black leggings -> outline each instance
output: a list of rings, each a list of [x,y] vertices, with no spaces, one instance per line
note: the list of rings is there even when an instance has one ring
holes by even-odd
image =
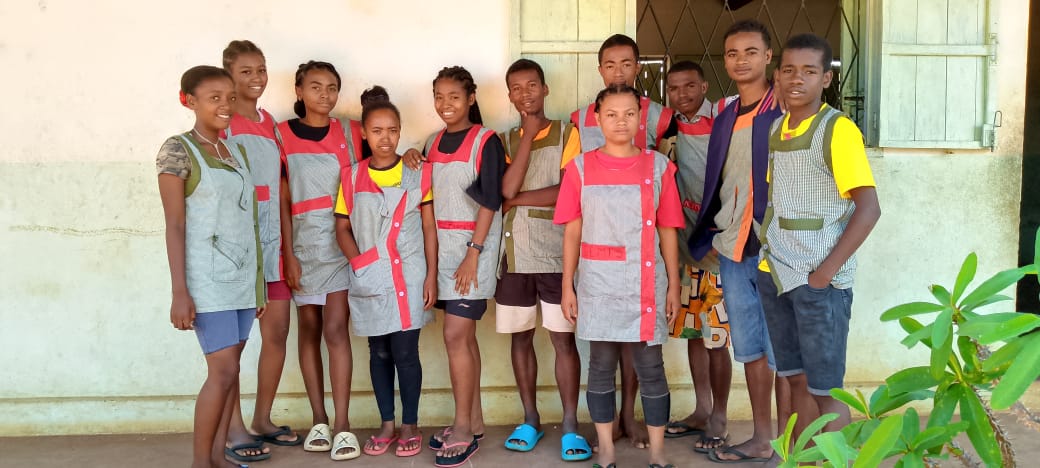
[[[418,348],[420,329],[417,329],[368,338],[370,351],[370,373],[377,404],[382,421],[395,421],[394,386],[395,367],[398,378],[402,407],[402,424],[411,425],[417,424],[422,372]]]
[[[594,423],[608,423],[614,421],[616,414],[615,381],[621,352],[630,352],[639,383],[641,398],[646,425],[656,427],[664,426],[668,423],[670,411],[670,396],[663,365],[662,349],[660,345],[649,346],[646,342],[631,343],[596,341],[591,341],[587,390],[587,402],[591,418]]]

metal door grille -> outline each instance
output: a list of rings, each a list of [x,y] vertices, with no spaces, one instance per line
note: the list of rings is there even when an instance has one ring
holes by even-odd
[[[752,18],[761,21],[771,32],[774,52],[773,67],[778,63],[782,46],[788,38],[796,34],[811,32],[828,39],[834,51],[834,80],[824,94],[824,100],[835,107],[844,110],[859,122],[863,112],[862,86],[859,82],[861,25],[859,12],[861,0],[638,0],[637,38],[641,51],[641,70],[636,85],[644,94],[659,102],[665,102],[664,83],[665,72],[672,63],[681,60],[691,60],[701,65],[710,84],[708,98],[714,100],[737,93],[735,85],[729,78],[723,64],[723,35],[728,27],[737,21]],[[772,65],[768,73],[772,76]]]

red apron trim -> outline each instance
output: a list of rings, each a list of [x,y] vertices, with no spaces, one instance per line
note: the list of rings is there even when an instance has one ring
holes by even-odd
[[[649,97],[640,97],[640,125],[634,141],[635,146],[641,149],[647,149],[647,135],[650,130],[648,127],[648,118],[650,103]]]
[[[656,148],[660,145],[660,138],[664,135],[673,119],[674,113],[673,109],[665,107],[659,116],[655,136],[654,134]]]
[[[403,269],[403,262],[397,248],[397,240],[399,236],[407,202],[407,195],[399,201],[391,220],[391,224],[386,245],[390,260],[391,273],[401,322],[402,330],[410,328],[412,324],[406,284]]]
[[[270,187],[266,185],[256,185],[255,188],[257,199],[259,202],[270,201]]]
[[[580,249],[580,256],[585,259],[603,261],[626,261],[626,248],[623,246],[617,246],[597,244],[593,244],[582,242]]]
[[[379,259],[379,254],[377,248],[372,248],[349,260],[352,268],[355,272],[373,263]]]
[[[642,217],[641,221],[640,258],[640,341],[653,341],[657,312],[655,281],[656,277],[656,255],[657,247],[654,243],[656,231],[656,212],[654,204],[654,185],[652,181],[654,177],[654,155],[647,151],[642,157],[644,180],[651,183],[644,183],[640,185],[640,193]]]
[[[328,196],[322,196],[320,197],[314,198],[296,203],[293,203],[291,207],[291,214],[294,216],[308,212],[323,209],[328,209],[333,207],[332,197]]]
[[[476,222],[463,221],[437,220],[437,229],[454,230],[475,230]]]
[[[690,136],[706,136],[710,135],[712,128],[712,121],[711,117],[701,116],[697,121],[692,123],[679,121],[678,123],[678,130],[680,134]]]
[[[594,104],[590,104],[586,110],[586,116],[584,126],[587,127],[598,127],[598,122],[596,121]]]
[[[570,116],[570,121],[573,125],[577,127],[581,127],[582,126],[579,120],[580,118],[580,109],[573,111]]]
[[[701,210],[701,205],[688,199],[684,199],[682,202],[682,207],[698,212]]]
[[[438,150],[441,139],[446,130],[439,132],[435,138],[429,149],[428,162],[436,163],[470,162],[472,151],[476,135],[482,127],[474,123],[469,129],[461,145],[452,153],[444,153]]]

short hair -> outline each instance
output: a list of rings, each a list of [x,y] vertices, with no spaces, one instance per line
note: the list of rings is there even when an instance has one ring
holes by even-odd
[[[833,57],[832,49],[829,43],[823,38],[817,35],[810,33],[804,33],[789,38],[784,47],[784,50],[812,50],[821,52],[821,64],[823,72],[831,70],[831,64]]]
[[[190,68],[183,73],[180,82],[180,91],[184,94],[189,94],[193,95],[200,84],[211,79],[221,78],[233,81],[230,75],[225,69],[213,66],[205,65],[201,65]]]
[[[753,33],[759,33],[767,49],[771,49],[771,37],[767,27],[762,23],[756,20],[750,19],[737,21],[728,28],[725,33],[723,38],[724,42],[731,36],[740,33],[750,32]]]
[[[699,75],[701,79],[705,79],[704,69],[698,64],[688,60],[684,60],[675,63],[670,67],[666,73],[666,78],[673,73],[690,71],[694,71]]]
[[[506,76],[507,84],[510,75],[522,71],[532,70],[536,72],[542,85],[546,84],[545,79],[544,71],[538,63],[532,60],[524,58],[522,58],[515,61],[507,70]]]
[[[260,48],[255,45],[252,41],[246,40],[232,40],[223,51],[222,57],[223,69],[230,70],[231,64],[241,55],[250,53],[259,55],[263,59],[264,55]]]
[[[594,112],[598,113],[600,111],[600,107],[605,98],[612,95],[631,95],[636,99],[637,107],[641,108],[642,102],[640,93],[634,88],[625,84],[611,84],[598,93],[595,99]]]
[[[621,46],[626,46],[631,48],[637,61],[639,59],[640,55],[639,49],[637,43],[629,36],[622,34],[614,34],[606,39],[602,44],[598,51],[598,63],[602,63],[604,51],[610,48]]]

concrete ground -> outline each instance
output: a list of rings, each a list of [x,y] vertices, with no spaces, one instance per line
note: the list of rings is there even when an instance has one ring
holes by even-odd
[[[0,438],[0,467],[155,467],[190,467],[191,434],[166,434],[161,435],[115,435]],[[512,427],[494,427],[489,429],[479,452],[464,467],[492,467],[497,468],[519,466],[531,468],[570,466],[591,466],[591,462],[564,463],[559,459],[559,428],[546,424],[546,436],[530,454],[507,451],[502,445]],[[427,449],[415,457],[398,459],[391,451],[377,458],[363,455],[354,461],[332,462],[326,453],[308,453],[297,447],[272,447],[272,459],[251,463],[252,467],[269,468],[375,466],[389,468],[418,466],[433,467],[433,453]],[[1040,433],[1021,425],[1012,416],[1004,415],[1001,419],[1011,435],[1019,466],[1040,466]],[[666,450],[670,460],[676,467],[711,467],[720,466],[691,450],[694,437],[666,440]],[[646,466],[645,451],[634,448],[624,438],[618,442],[618,467]],[[732,421],[730,427],[733,442],[743,441],[752,432],[749,421]],[[359,429],[358,434],[362,441],[374,431]],[[962,466],[959,462],[947,460],[942,466]],[[731,464],[735,467],[755,467],[755,463]],[[591,426],[583,425],[582,433],[591,434]],[[961,440],[962,447],[971,448],[968,440]],[[424,434],[429,434],[437,428],[424,428]]]

